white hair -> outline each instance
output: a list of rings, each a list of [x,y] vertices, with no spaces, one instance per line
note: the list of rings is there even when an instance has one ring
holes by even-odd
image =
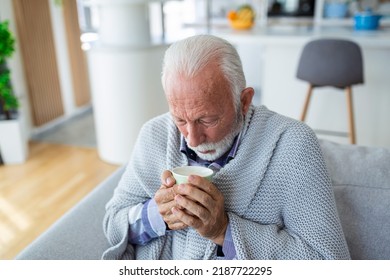
[[[234,46],[224,39],[211,35],[196,35],[176,42],[169,47],[166,52],[164,57],[162,73],[162,85],[165,92],[166,90],[166,85],[169,79],[174,79],[175,76],[180,75],[187,77],[193,77],[201,71],[211,62],[216,62],[220,68],[223,75],[233,96],[236,110],[240,108],[240,96],[246,85],[246,82],[242,66],[241,60]]]

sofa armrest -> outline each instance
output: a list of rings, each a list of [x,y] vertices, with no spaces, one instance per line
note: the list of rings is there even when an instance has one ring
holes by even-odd
[[[54,260],[77,260],[100,259],[102,254],[109,246],[103,232],[103,227],[102,223],[105,212],[105,205],[112,196],[121,176],[124,171],[124,167],[121,167],[100,184],[89,194],[77,204],[20,253],[15,258],[20,259],[35,260],[39,259]]]

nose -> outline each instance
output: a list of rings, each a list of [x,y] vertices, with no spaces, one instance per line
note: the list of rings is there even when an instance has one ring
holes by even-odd
[[[203,131],[201,127],[195,123],[189,123],[187,126],[187,133],[186,138],[190,146],[195,147],[203,143],[205,139],[205,137]]]

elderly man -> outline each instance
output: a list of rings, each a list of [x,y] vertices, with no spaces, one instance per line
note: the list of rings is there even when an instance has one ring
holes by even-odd
[[[170,112],[155,118],[145,124],[140,133],[128,166],[112,198],[107,204],[104,225],[105,233],[112,247],[104,253],[103,259],[349,259],[349,254],[337,213],[331,185],[316,136],[305,124],[282,116],[269,110],[264,106],[256,107],[251,104],[254,90],[246,85],[240,59],[234,47],[225,40],[209,35],[199,35],[174,43],[166,52],[163,66],[162,81]],[[187,184],[177,184],[169,170],[181,165],[200,165],[212,168],[215,172],[212,182],[193,174]]]

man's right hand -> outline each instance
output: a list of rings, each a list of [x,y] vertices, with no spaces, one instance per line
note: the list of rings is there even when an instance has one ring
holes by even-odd
[[[174,216],[171,210],[174,206],[178,207],[174,199],[176,194],[175,194],[173,186],[174,186],[176,182],[172,174],[169,170],[165,170],[161,176],[161,185],[159,189],[155,194],[154,198],[158,207],[159,212],[162,216],[165,222],[171,230],[179,230],[189,227]]]

